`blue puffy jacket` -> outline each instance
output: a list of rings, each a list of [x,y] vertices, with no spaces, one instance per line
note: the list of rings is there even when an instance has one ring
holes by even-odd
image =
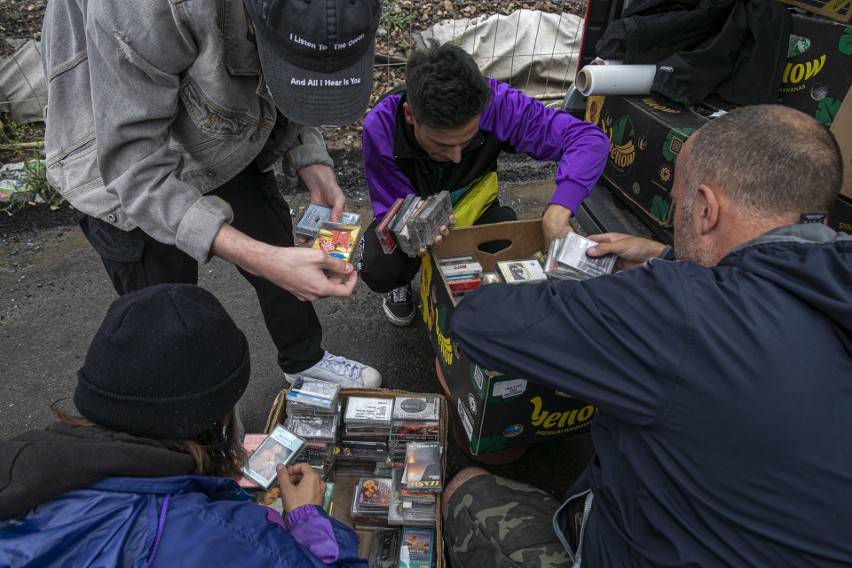
[[[318,507],[306,506],[292,512],[287,519],[293,533],[285,530],[277,511],[246,501],[247,496],[232,479],[197,476],[160,478],[108,478],[85,488],[66,493],[32,510],[25,516],[0,530],[0,566],[35,566],[114,567],[149,566],[263,566],[267,567],[350,566],[367,567],[367,561],[357,557],[357,536],[351,529],[330,518]],[[326,557],[327,564],[297,540],[300,536],[297,524],[308,523],[313,541],[319,543],[320,553],[328,552],[327,541],[314,533],[325,530],[338,547],[337,553]]]
[[[331,518],[319,507],[307,504],[290,512],[285,520],[274,510],[247,501],[249,497],[233,479],[179,474],[174,471],[191,471],[195,466],[190,456],[168,450],[154,441],[91,427],[76,428],[56,422],[43,431],[28,432],[0,442],[0,567],[100,567],[163,566],[202,567],[229,566],[299,567],[331,566],[367,568],[367,561],[358,557],[358,538],[352,529]],[[133,473],[148,477],[127,477]]]

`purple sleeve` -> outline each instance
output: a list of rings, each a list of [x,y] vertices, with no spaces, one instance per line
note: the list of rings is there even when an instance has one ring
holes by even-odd
[[[293,510],[286,516],[286,527],[295,540],[308,549],[325,564],[330,564],[347,559],[358,558],[358,538],[353,530],[335,521],[326,515],[317,507],[313,505],[304,505]]]
[[[581,121],[563,111],[549,108],[540,102],[509,86],[493,79],[488,79],[493,91],[493,99],[482,115],[480,123],[481,128],[510,143],[517,152],[525,153],[537,161],[559,161],[556,176],[556,189],[549,203],[563,206],[575,213],[583,199],[590,194],[603,171],[610,146],[607,136],[595,125]]]
[[[400,96],[388,96],[373,108],[365,118],[362,134],[362,149],[367,185],[375,217],[379,219],[384,215],[396,199],[416,192],[409,180],[396,166],[393,152],[396,111],[400,100]]]

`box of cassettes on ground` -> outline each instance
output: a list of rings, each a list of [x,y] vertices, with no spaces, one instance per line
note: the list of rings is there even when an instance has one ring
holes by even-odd
[[[357,527],[351,516],[350,509],[355,489],[361,478],[357,476],[336,475],[333,467],[331,473],[327,480],[334,482],[330,512],[330,516],[355,529],[359,537],[359,555],[364,558],[370,558],[373,536],[377,528],[386,528],[383,524],[365,529]],[[447,477],[447,457],[448,403],[444,396],[434,393],[415,393],[401,390],[383,389],[341,389],[338,394],[345,413],[346,405],[350,397],[362,397],[392,399],[399,397],[433,397],[439,400],[440,431],[438,440],[444,450],[441,454],[440,467],[444,488],[449,481]],[[442,530],[441,500],[439,494],[436,503],[435,527],[431,566],[435,568],[444,568],[444,544]],[[287,417],[287,389],[279,392],[274,401],[266,422],[265,432],[269,433],[279,424],[283,424]],[[402,530],[409,525],[388,527]],[[391,566],[396,567],[398,562],[392,562]]]
[[[589,427],[596,408],[565,393],[515,377],[485,369],[472,362],[458,347],[448,331],[448,319],[457,303],[438,265],[439,259],[474,254],[485,272],[493,272],[498,261],[529,258],[544,247],[541,220],[508,222],[454,229],[433,252],[429,262],[423,265],[420,298],[421,314],[426,325],[441,369],[450,391],[450,411],[459,417],[472,454],[486,454],[584,432]],[[481,244],[503,240],[508,247],[495,254],[484,253],[480,248]]]

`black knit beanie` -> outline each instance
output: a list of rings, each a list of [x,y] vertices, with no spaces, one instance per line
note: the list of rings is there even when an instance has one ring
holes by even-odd
[[[163,284],[121,296],[111,305],[88,350],[83,367],[79,370],[74,402],[81,415],[103,427],[144,437],[172,439],[190,439],[212,426],[236,404],[247,386],[250,372],[248,345],[245,337],[217,299],[208,291],[189,284]]]

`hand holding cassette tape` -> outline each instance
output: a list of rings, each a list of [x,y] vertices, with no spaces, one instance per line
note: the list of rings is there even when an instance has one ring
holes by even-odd
[[[282,464],[277,465],[277,474],[283,508],[285,515],[304,505],[312,505],[323,506],[326,489],[326,484],[315,470],[307,463],[301,462],[288,467]]]
[[[434,237],[434,241],[430,246],[439,247],[443,241],[443,237],[447,236],[451,230],[455,227],[456,219],[454,215],[450,215],[447,219],[447,224],[439,226],[439,233]],[[417,249],[417,256],[424,257],[428,252],[428,248],[424,246]]]

